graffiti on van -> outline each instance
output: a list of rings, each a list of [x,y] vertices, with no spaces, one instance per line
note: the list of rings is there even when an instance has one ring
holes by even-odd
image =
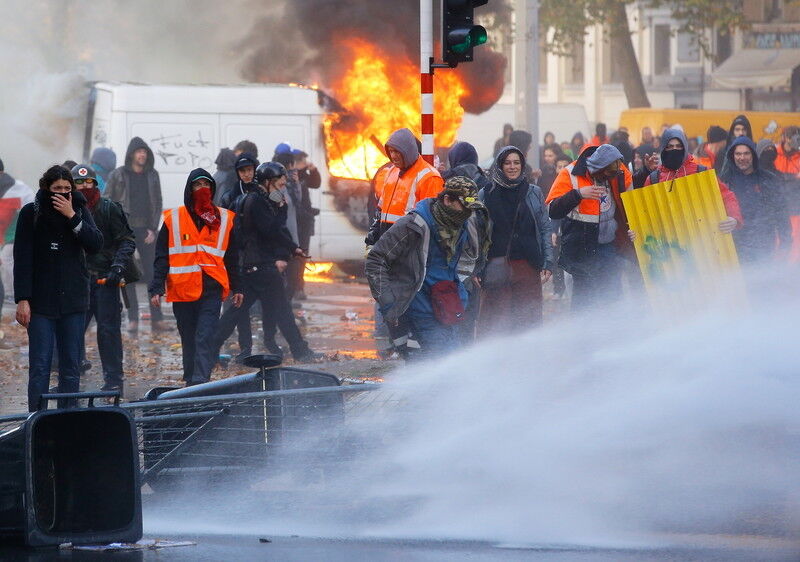
[[[148,140],[150,145],[156,157],[157,162],[169,167],[187,167],[191,169],[210,166],[214,160],[213,156],[210,152],[211,142],[203,137],[202,131],[198,130],[189,135],[183,133],[171,134],[163,132]]]

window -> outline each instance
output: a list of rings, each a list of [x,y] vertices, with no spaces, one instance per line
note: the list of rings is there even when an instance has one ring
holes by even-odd
[[[731,56],[732,52],[732,36],[730,32],[727,28],[721,28],[716,30],[715,39],[715,44],[714,61],[717,66],[721,64]]]
[[[581,41],[577,41],[573,44],[571,56],[566,58],[565,84],[583,84],[584,80],[584,43],[582,39]]]
[[[692,33],[682,32],[677,34],[677,54],[678,62],[698,62],[700,59],[700,52],[696,37]]]
[[[670,75],[671,51],[671,41],[670,26],[667,24],[654,25],[653,52],[654,52],[653,69],[654,75]]]

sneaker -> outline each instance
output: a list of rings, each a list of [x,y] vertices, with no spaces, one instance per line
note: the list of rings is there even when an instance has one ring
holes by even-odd
[[[277,344],[274,340],[269,342],[265,342],[265,347],[268,352],[275,355],[283,356],[284,352],[283,348]]]
[[[245,358],[250,357],[248,356],[252,355],[252,350],[247,350],[241,352],[234,357],[234,361],[237,363],[241,364]]]
[[[294,361],[298,363],[318,363],[324,359],[324,354],[315,352],[309,349],[304,352],[298,355],[293,355]]]

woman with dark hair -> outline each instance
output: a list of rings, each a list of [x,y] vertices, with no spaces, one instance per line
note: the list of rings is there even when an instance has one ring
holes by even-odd
[[[577,159],[581,153],[583,148],[586,143],[585,138],[581,131],[577,131],[573,136],[570,142],[573,159]]]
[[[478,322],[478,333],[489,336],[535,326],[542,322],[542,284],[550,278],[554,267],[554,256],[551,236],[552,230],[541,189],[530,182],[525,172],[525,157],[519,149],[508,145],[499,152],[492,170],[492,185],[480,191],[478,196],[488,209],[493,225],[487,266],[481,280],[483,289],[481,309]]]
[[[14,252],[14,292],[17,305],[16,320],[27,329],[29,340],[29,370],[28,401],[29,411],[37,410],[40,396],[48,391],[54,343],[58,348],[59,371],[58,392],[79,392],[81,358],[83,354],[85,317],[89,306],[89,275],[86,264],[85,253],[97,253],[103,246],[103,237],[95,224],[84,196],[76,190],[71,171],[57,165],[48,169],[39,181],[39,189],[34,201],[21,208],[16,228]],[[66,402],[60,401],[59,407],[67,406]]]

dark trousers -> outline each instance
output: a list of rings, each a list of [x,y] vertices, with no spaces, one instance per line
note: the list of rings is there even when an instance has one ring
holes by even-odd
[[[573,284],[571,304],[571,311],[583,311],[588,309],[605,305],[617,300],[621,292],[621,271],[619,259],[613,243],[599,245],[597,252],[588,265],[583,271],[571,273],[573,278]]]
[[[27,330],[29,342],[29,367],[28,400],[29,411],[36,411],[40,396],[48,392],[54,347],[56,343],[59,363],[58,391],[63,393],[79,391],[80,381],[80,364],[84,346],[85,312],[77,312],[54,318],[50,318],[33,313]],[[66,402],[59,401],[58,407],[66,407]]]
[[[478,333],[482,336],[490,337],[505,333],[516,333],[542,324],[542,289],[540,271],[532,266],[525,260],[509,260],[508,265],[509,277],[505,282],[494,284],[485,284],[481,296],[481,307],[478,325]]]
[[[153,277],[153,273],[155,250],[155,242],[150,244],[145,244],[144,241],[147,235],[147,228],[134,227],[133,229],[136,240],[136,248],[141,259],[142,271],[143,278],[140,280],[148,287]],[[139,315],[138,300],[135,285],[131,284],[126,286],[124,289],[128,298],[129,307],[128,312],[128,319],[131,321],[138,321]],[[161,309],[150,304],[151,321],[160,321],[164,318]]]
[[[292,257],[289,262],[286,272],[287,294],[289,301],[298,293],[304,290],[304,276],[306,259],[301,257]]]
[[[235,327],[237,331],[239,349],[241,353],[249,354],[252,350],[252,331],[250,315],[250,311],[241,307],[238,311]],[[228,298],[223,304],[223,317],[233,307],[232,298]]]
[[[197,384],[209,381],[211,372],[217,360],[218,348],[214,346],[214,336],[218,327],[222,296],[221,288],[217,287],[213,289],[205,288],[202,295],[197,301],[187,302],[173,302],[173,310],[181,340],[184,375],[184,381],[190,384]]]
[[[86,314],[84,331],[89,325],[93,317],[97,320],[97,340],[104,380],[104,388],[122,388],[123,382],[123,350],[121,332],[121,302],[119,288],[95,284],[94,279],[90,285],[90,308]]]
[[[226,311],[220,320],[214,349],[218,350],[229,336],[239,319],[239,315],[248,316],[250,307],[257,301],[261,302],[263,324],[265,343],[269,343],[268,337],[274,338],[274,329],[271,336],[268,332],[268,326],[276,324],[289,344],[292,355],[296,357],[306,354],[309,350],[308,344],[302,337],[298,328],[290,305],[285,293],[283,277],[274,266],[258,266],[258,270],[250,273],[244,273],[243,277],[244,285],[244,303],[239,309],[231,308]]]

